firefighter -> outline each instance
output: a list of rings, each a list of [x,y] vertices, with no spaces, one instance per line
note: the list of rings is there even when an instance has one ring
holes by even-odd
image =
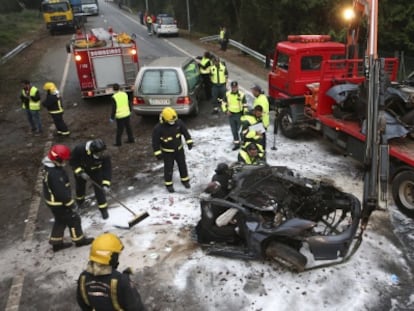
[[[134,283],[130,278],[131,270],[130,268],[125,269],[122,273],[117,270],[119,263],[119,257],[124,247],[119,237],[111,233],[104,233],[96,238],[91,246],[88,264],[86,269],[80,275],[77,282],[77,301],[82,311],[90,311],[94,310],[98,311],[109,310],[142,311],[146,310],[142,303],[140,295]]]
[[[116,83],[112,86],[115,93],[112,97],[112,111],[110,119],[110,122],[113,122],[115,118],[117,124],[116,141],[114,146],[121,146],[121,139],[125,127],[127,133],[128,139],[125,143],[134,143],[135,141],[132,133],[131,124],[130,126],[131,105],[127,93],[123,91],[120,91],[120,86]]]
[[[253,142],[247,142],[241,149],[238,155],[238,162],[245,164],[252,165],[258,165],[265,164],[265,156],[263,148],[260,144]]]
[[[241,118],[241,135],[243,143],[249,142],[254,142],[258,143],[263,146],[264,151],[264,141],[265,137],[264,135],[265,129],[262,118],[263,110],[262,106],[258,105],[252,110],[251,113],[243,115]]]
[[[48,82],[44,84],[43,89],[47,92],[46,99],[42,103],[43,106],[46,107],[54,122],[58,135],[67,136],[71,134],[68,128],[63,119],[63,111],[62,101],[58,90],[53,82]]]
[[[183,184],[185,188],[190,188],[189,178],[188,173],[182,139],[182,134],[190,151],[193,146],[193,141],[185,124],[179,119],[175,110],[170,107],[165,107],[160,114],[160,121],[154,128],[152,136],[152,143],[154,154],[159,160],[163,159],[164,163],[164,179],[166,188],[170,193],[174,193],[173,180],[172,181],[173,174],[174,162],[177,162],[182,184]]]
[[[264,93],[264,92],[260,86],[256,84],[254,84],[251,89],[252,93],[254,97],[253,108],[259,105],[261,106],[263,110],[262,115],[262,121],[263,125],[266,130],[269,126],[270,122],[269,107],[269,102],[267,97]],[[266,149],[266,132],[264,132],[263,135],[263,148]]]
[[[210,69],[211,64],[212,66],[212,62],[211,60],[212,56],[209,51],[205,51],[202,57],[197,57],[200,59],[199,62],[199,67],[200,73],[202,77],[205,94],[206,99],[209,100],[211,99],[211,90]]]
[[[74,173],[76,184],[76,200],[80,208],[84,207],[86,186],[87,180],[91,179],[93,185],[98,207],[103,219],[107,219],[109,217],[108,212],[108,205],[106,197],[106,194],[110,192],[112,170],[111,157],[103,152],[106,150],[106,145],[102,139],[95,139],[76,145],[73,150],[71,160],[69,161]]]
[[[42,132],[42,127],[40,113],[41,104],[40,99],[40,95],[39,91],[36,87],[31,84],[29,80],[22,80],[22,90],[20,96],[22,103],[22,107],[26,112],[28,120],[30,124],[32,133],[39,136]]]
[[[49,242],[52,246],[54,252],[73,246],[72,243],[64,242],[63,240],[65,228],[68,227],[72,241],[77,247],[90,244],[94,238],[88,238],[84,236],[81,224],[80,216],[75,212],[76,204],[72,198],[69,178],[64,168],[71,155],[70,149],[64,145],[53,145],[42,162],[44,166],[43,177],[43,191],[45,203],[51,210],[54,217],[54,222]]]
[[[213,64],[210,68],[210,79],[212,87],[212,95],[213,113],[219,113],[219,100],[225,98],[226,92],[226,86],[228,75],[227,67],[225,65],[217,56],[213,60]]]
[[[238,89],[238,81],[231,81],[231,90],[227,92],[225,97],[222,103],[222,111],[226,113],[229,119],[229,122],[233,138],[233,149],[231,150],[236,150],[240,148],[240,135],[239,133],[241,125],[241,117],[244,113],[248,111],[246,98],[244,93]]]

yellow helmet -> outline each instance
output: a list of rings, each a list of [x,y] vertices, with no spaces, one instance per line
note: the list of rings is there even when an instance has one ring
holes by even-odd
[[[178,118],[177,113],[174,109],[170,107],[167,107],[162,110],[161,115],[162,121],[169,123],[174,123],[177,119]]]
[[[121,251],[122,251],[124,247],[122,243],[118,237],[114,234],[110,233],[105,233],[95,238],[91,246],[89,260],[98,263],[106,265],[112,265],[113,263],[111,261],[114,254],[119,255]],[[116,259],[114,258],[116,261],[118,256],[116,256]]]
[[[52,82],[46,82],[43,87],[44,90],[47,91],[53,92],[57,90],[57,89],[56,85]]]

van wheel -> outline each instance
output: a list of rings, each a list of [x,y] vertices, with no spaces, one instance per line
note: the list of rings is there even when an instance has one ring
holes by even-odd
[[[282,109],[279,115],[279,121],[278,123],[280,127],[282,134],[286,137],[292,139],[296,138],[300,133],[300,129],[296,126],[294,125],[293,120],[290,109],[286,108]]]
[[[409,217],[414,219],[414,171],[410,170],[404,170],[395,176],[392,181],[392,192],[393,198],[399,210]]]
[[[266,256],[277,262],[283,266],[291,270],[298,272],[304,272],[307,261],[307,258],[299,252],[293,248],[285,244],[273,241],[269,243],[269,245],[266,250]]]

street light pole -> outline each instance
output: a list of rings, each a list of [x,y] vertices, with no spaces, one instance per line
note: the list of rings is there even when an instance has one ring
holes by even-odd
[[[188,30],[189,34],[191,31],[191,26],[190,15],[189,0],[186,0],[187,10],[187,16]]]
[[[147,13],[149,9],[148,6],[148,0],[145,0],[145,5],[146,11]]]

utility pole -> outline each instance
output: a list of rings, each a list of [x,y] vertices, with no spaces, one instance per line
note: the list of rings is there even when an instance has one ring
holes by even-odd
[[[187,12],[187,18],[188,28],[188,32],[191,33],[191,26],[190,15],[189,0],[186,0]]]

